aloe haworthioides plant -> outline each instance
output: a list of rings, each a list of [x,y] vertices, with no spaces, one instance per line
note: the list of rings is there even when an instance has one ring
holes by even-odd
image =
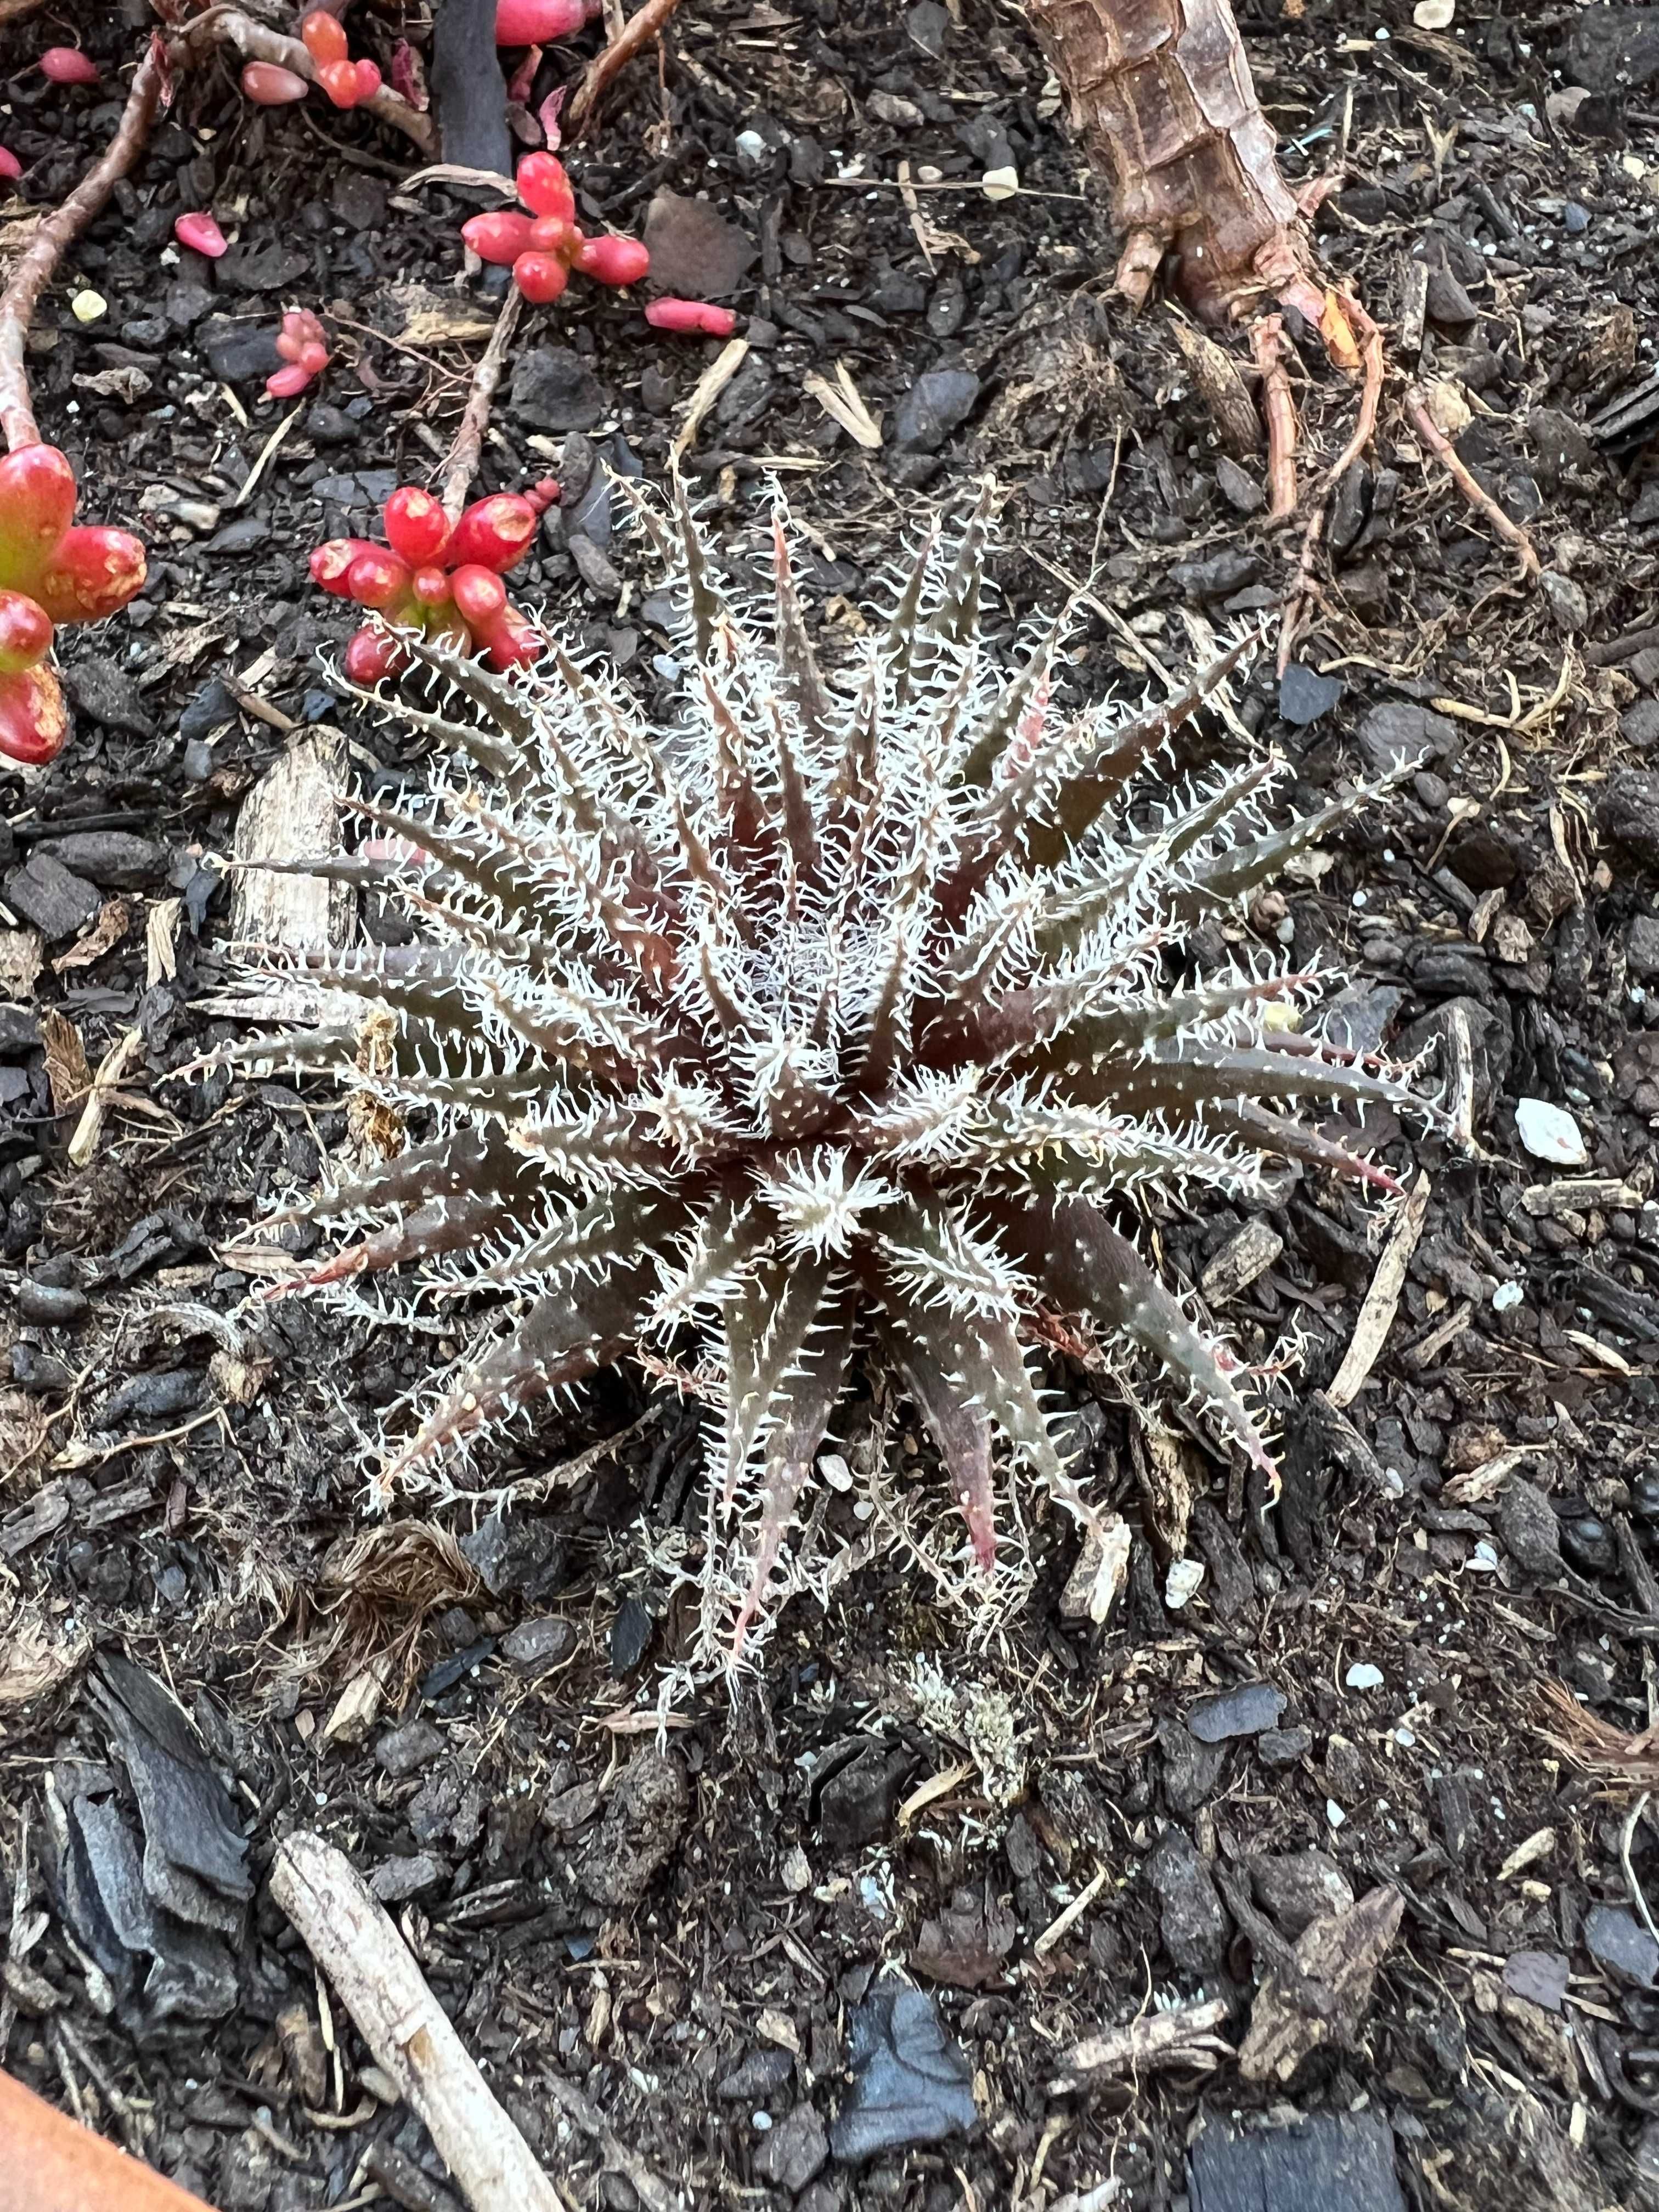
[[[735,611],[720,597],[710,548],[683,507],[671,522],[641,510],[674,575],[682,690],[672,720],[647,720],[608,672],[580,664],[555,640],[536,669],[496,676],[412,632],[404,641],[447,693],[444,711],[380,702],[452,753],[458,768],[422,800],[357,802],[373,849],[335,867],[382,885],[420,925],[416,945],[309,959],[317,1028],[246,1042],[238,1056],[335,1070],[415,1127],[412,1147],[289,1213],[350,1232],[297,1281],[361,1300],[368,1275],[388,1274],[401,1304],[455,1301],[478,1325],[471,1352],[386,1443],[378,1491],[420,1481],[527,1406],[635,1348],[690,1358],[712,1407],[707,1622],[742,1648],[859,1353],[890,1362],[931,1431],[981,1561],[992,1559],[998,1453],[1024,1462],[1080,1519],[1092,1510],[1062,1462],[1028,1344],[1033,1323],[1080,1316],[1112,1362],[1156,1368],[1217,1435],[1264,1471],[1272,1462],[1241,1374],[1136,1249],[1136,1201],[1165,1189],[1252,1194],[1269,1154],[1297,1156],[1392,1188],[1391,1178],[1297,1117],[1301,1105],[1400,1106],[1412,1099],[1403,1073],[1297,1032],[1295,1009],[1319,983],[1269,962],[1172,982],[1172,954],[1196,919],[1242,900],[1371,794],[1273,829],[1263,809],[1277,763],[1256,760],[1172,789],[1160,770],[1169,739],[1251,649],[1243,642],[1162,705],[1060,710],[1064,619],[1011,671],[986,648],[981,616],[988,515],[981,506],[956,544],[933,534],[848,671],[828,678],[811,650],[781,516],[770,607]]]

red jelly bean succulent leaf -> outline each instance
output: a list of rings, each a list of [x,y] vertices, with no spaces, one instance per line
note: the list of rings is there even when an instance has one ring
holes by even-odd
[[[520,255],[513,264],[514,282],[520,294],[532,304],[550,304],[562,296],[569,280],[568,267],[564,261],[553,253],[532,251]]]
[[[487,211],[471,217],[460,228],[464,243],[485,263],[494,265],[508,266],[526,251],[530,242],[532,225],[530,217],[513,210]]]
[[[575,211],[575,194],[562,165],[550,154],[538,151],[525,157],[519,164],[515,179],[520,201],[538,217],[556,217],[568,223],[574,221]]]
[[[401,644],[386,631],[367,626],[358,630],[349,641],[343,658],[343,672],[349,682],[369,687],[388,676],[398,673],[408,665],[408,654]]]
[[[246,64],[240,74],[240,85],[245,96],[253,104],[271,106],[294,103],[304,100],[311,88],[307,79],[278,64],[256,61]]]
[[[451,528],[440,500],[422,487],[406,485],[395,489],[385,503],[381,515],[387,541],[397,556],[417,568],[439,562],[444,556]]]
[[[494,494],[474,502],[460,515],[445,556],[452,568],[472,562],[503,574],[522,558],[534,541],[539,519],[538,510],[530,500],[519,494]]]
[[[0,675],[17,674],[40,663],[52,646],[54,632],[51,618],[34,599],[19,592],[0,589]]]
[[[52,447],[38,444],[21,448],[0,459],[0,588],[30,590],[73,521],[77,494],[74,472],[65,455]]]
[[[143,587],[147,575],[146,549],[139,539],[121,529],[82,525],[65,531],[31,592],[54,623],[74,623],[101,620],[125,607]]]
[[[586,275],[605,284],[619,288],[635,284],[649,272],[649,252],[641,240],[609,234],[585,240],[577,252],[575,265]]]
[[[349,51],[347,33],[338,17],[324,9],[318,9],[307,13],[301,24],[301,37],[314,63],[320,64],[347,59]]]
[[[57,678],[49,667],[40,665],[0,677],[0,755],[25,764],[38,765],[50,762],[62,749],[69,732],[68,713]]]

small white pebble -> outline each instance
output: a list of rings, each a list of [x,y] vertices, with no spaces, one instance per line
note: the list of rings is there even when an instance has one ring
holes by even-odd
[[[1584,1165],[1588,1157],[1578,1124],[1565,1109],[1544,1100],[1528,1097],[1518,1100],[1516,1115],[1517,1133],[1525,1149],[1532,1157],[1553,1164],[1568,1167]]]
[[[1184,1607],[1198,1589],[1203,1581],[1206,1570],[1203,1563],[1183,1558],[1172,1561],[1167,1573],[1164,1602],[1169,1609],[1177,1611]]]
[[[1492,1294],[1492,1304],[1494,1312],[1503,1312],[1511,1310],[1522,1304],[1524,1293],[1522,1285],[1514,1280],[1506,1280],[1497,1286]]]
[[[763,2110],[757,2110],[751,2115],[752,2125],[757,2132],[763,2133],[769,2131],[774,2124],[771,2115]]]
[[[1491,1541],[1481,1539],[1476,1545],[1466,1565],[1466,1571],[1481,1573],[1496,1573],[1499,1564],[1496,1548]]]
[[[1345,1680],[1348,1688],[1363,1691],[1379,1688],[1383,1686],[1384,1677],[1381,1669],[1371,1662],[1356,1662],[1348,1668]]]
[[[1404,1748],[1414,1747],[1417,1740],[1413,1730],[1403,1725],[1395,1729],[1394,1737],[1396,1743]]]
[[[75,293],[70,302],[71,312],[76,320],[82,324],[89,324],[101,318],[107,311],[107,303],[104,297],[95,291],[88,289]]]
[[[1340,1805],[1334,1799],[1327,1797],[1325,1808],[1326,1816],[1329,1826],[1334,1830],[1340,1827],[1344,1823],[1346,1816]]]

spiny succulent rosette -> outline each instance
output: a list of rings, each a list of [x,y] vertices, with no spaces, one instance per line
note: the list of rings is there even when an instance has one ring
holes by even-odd
[[[459,653],[484,654],[495,670],[507,671],[534,660],[544,650],[544,635],[508,601],[503,577],[528,554],[543,514],[560,496],[557,482],[545,477],[526,492],[494,494],[472,502],[452,526],[440,501],[418,486],[399,487],[381,509],[387,544],[357,539],[331,540],[313,550],[309,564],[312,579],[325,593],[349,599],[382,618],[380,626],[366,625],[355,633],[345,650],[343,667],[350,682],[371,685],[411,665],[405,635],[414,630]]]
[[[57,677],[46,663],[58,624],[100,620],[125,606],[146,580],[146,556],[141,541],[122,530],[74,524],[77,489],[72,466],[62,451],[37,442],[0,458],[0,755],[29,765],[47,763],[61,750],[68,732],[68,715]]]
[[[405,647],[447,690],[448,712],[378,702],[454,755],[454,772],[403,810],[358,799],[376,858],[331,864],[402,902],[421,941],[300,961],[324,1011],[315,1030],[248,1042],[234,1057],[325,1069],[415,1127],[410,1150],[276,1218],[349,1227],[351,1238],[290,1283],[364,1303],[366,1277],[389,1277],[392,1313],[457,1306],[481,1318],[473,1349],[430,1398],[396,1416],[372,1486],[378,1498],[445,1480],[444,1465],[531,1406],[631,1352],[690,1376],[712,1407],[704,1653],[742,1653],[785,1565],[786,1538],[860,1352],[890,1364],[933,1436],[980,1564],[994,1560],[997,1455],[1023,1462],[1085,1525],[1099,1517],[1062,1461],[1030,1346],[1062,1320],[1126,1373],[1149,1364],[1258,1469],[1273,1466],[1235,1358],[1206,1335],[1132,1241],[1136,1206],[1164,1192],[1255,1194],[1269,1154],[1313,1163],[1394,1191],[1394,1179],[1297,1117],[1300,1106],[1414,1104],[1406,1073],[1298,1032],[1294,1014],[1321,980],[1269,965],[1171,981],[1173,958],[1195,921],[1238,903],[1373,795],[1364,790],[1279,829],[1262,812],[1279,764],[1266,758],[1172,789],[1158,769],[1169,739],[1255,647],[1241,641],[1177,696],[1145,711],[1055,704],[1069,618],[1037,638],[1013,672],[988,649],[981,621],[988,521],[983,506],[955,544],[932,534],[849,671],[826,678],[811,649],[780,514],[771,610],[732,610],[717,591],[709,547],[683,507],[671,524],[641,508],[673,576],[683,683],[674,719],[656,721],[555,639],[538,667],[503,680],[414,635]],[[261,970],[292,994],[295,971],[277,956]]]

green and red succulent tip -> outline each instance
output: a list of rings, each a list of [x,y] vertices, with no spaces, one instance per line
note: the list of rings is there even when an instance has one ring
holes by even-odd
[[[50,761],[62,748],[69,724],[57,677],[46,664],[58,624],[99,620],[120,610],[142,589],[147,571],[143,543],[125,531],[73,523],[78,490],[68,458],[54,447],[35,443],[0,459],[0,755],[33,765]]]
[[[562,295],[574,270],[611,287],[623,288],[641,281],[649,270],[649,253],[641,241],[613,234],[588,239],[575,222],[575,196],[563,167],[552,154],[539,152],[528,155],[518,166],[515,180],[520,198],[528,214],[508,209],[475,216],[461,227],[464,242],[485,263],[511,267],[515,285],[525,298],[537,304],[551,303]]]
[[[560,496],[556,482],[548,477],[525,493],[490,495],[471,504],[452,527],[439,499],[418,486],[403,486],[391,494],[381,512],[387,544],[347,538],[327,541],[309,556],[312,580],[328,594],[349,599],[380,616],[390,629],[365,625],[348,642],[343,665],[349,681],[367,687],[404,671],[409,658],[392,629],[415,630],[471,657],[483,652],[492,667],[503,672],[532,663],[542,651],[542,636],[508,600],[503,576],[521,561],[533,544],[541,514]]]
[[[350,109],[370,98],[381,88],[381,71],[372,60],[350,61],[346,30],[337,16],[320,7],[305,15],[301,26],[301,37],[314,64],[317,82],[337,108]]]
[[[299,395],[327,366],[331,357],[323,325],[314,313],[306,309],[285,310],[275,346],[286,365],[266,379],[266,395],[283,400]]]

